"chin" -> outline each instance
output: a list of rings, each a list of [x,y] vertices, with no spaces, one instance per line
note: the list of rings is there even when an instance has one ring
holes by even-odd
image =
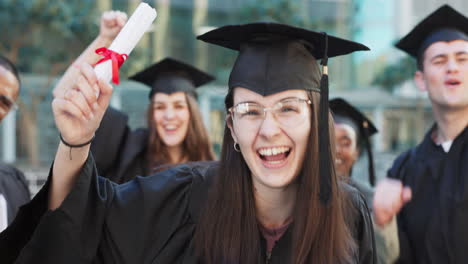
[[[162,140],[167,147],[175,147],[181,145],[183,141],[183,139],[164,139]]]

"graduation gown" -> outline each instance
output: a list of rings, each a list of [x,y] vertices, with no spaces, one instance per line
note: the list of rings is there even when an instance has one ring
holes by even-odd
[[[397,216],[401,253],[398,263],[467,263],[468,257],[468,127],[456,137],[448,153],[444,152],[441,146],[435,144],[431,137],[434,126],[426,135],[421,144],[398,157],[388,174],[389,177],[399,179],[412,190],[412,200],[406,204]]]
[[[372,221],[373,223],[375,239],[377,263],[382,264],[393,263],[398,258],[399,254],[399,250],[398,231],[396,221],[393,221],[384,228],[379,227]],[[351,177],[350,180],[350,185],[354,187],[362,194],[366,201],[369,206],[370,211],[373,211],[372,205],[373,203],[374,189],[358,181]]]
[[[60,207],[53,211],[44,211],[47,201],[48,183],[24,210],[29,211],[34,210],[43,216],[33,223],[30,219],[18,217],[6,233],[0,234],[0,248],[9,247],[7,253],[0,254],[3,263],[9,263],[17,258],[17,263],[37,263],[37,259],[44,263],[186,263],[190,264],[201,263],[193,254],[192,240],[200,213],[205,203],[210,184],[217,173],[219,162],[199,162],[170,169],[148,177],[138,177],[120,186],[98,175],[91,154],[83,167],[73,188]],[[361,194],[346,184],[345,190],[355,208],[350,224],[359,248],[355,255],[354,263],[375,263],[373,236],[372,226],[367,206]],[[288,263],[292,236],[289,229],[273,248],[270,264]],[[34,226],[34,230],[24,231],[22,227]],[[229,260],[225,263],[236,263]]]
[[[128,181],[138,175],[143,176],[150,174],[146,159],[146,155],[148,136],[148,130],[144,128],[137,129],[132,131],[128,126],[128,116],[122,112],[110,106],[106,111],[101,122],[100,126],[96,132],[95,137],[91,145],[91,151],[94,156],[99,175],[107,178],[117,183],[123,183]]]
[[[4,164],[0,164],[0,193],[6,201],[6,208],[7,218],[8,224],[12,222],[16,215],[20,206],[30,201],[30,194],[26,180],[24,174],[20,171],[14,167],[9,165]],[[0,212],[1,215],[4,212]]]

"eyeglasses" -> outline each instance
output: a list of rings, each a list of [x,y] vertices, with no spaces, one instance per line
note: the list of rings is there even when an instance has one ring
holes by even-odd
[[[275,104],[273,107],[267,108],[259,104],[250,102],[242,102],[228,109],[229,112],[232,116],[234,122],[243,127],[247,127],[258,128],[266,117],[267,111],[271,111],[275,119],[282,125],[286,127],[294,127],[304,121],[307,116],[308,110],[307,106],[312,104],[311,101],[299,98],[287,98]]]
[[[18,108],[16,103],[9,97],[4,95],[0,95],[0,105],[7,109],[8,110],[12,110],[10,109],[16,110]]]

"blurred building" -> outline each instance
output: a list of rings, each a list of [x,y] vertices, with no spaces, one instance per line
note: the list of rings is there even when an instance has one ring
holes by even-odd
[[[194,65],[215,75],[217,79],[214,83],[200,89],[198,98],[205,123],[209,129],[216,152],[220,150],[225,120],[224,99],[228,77],[236,56],[236,52],[197,41],[196,36],[218,26],[258,21],[273,20],[306,27],[364,43],[371,48],[372,52],[363,52],[330,60],[330,82],[331,97],[343,97],[365,112],[376,123],[380,133],[372,139],[377,153],[388,152],[397,153],[418,143],[432,122],[428,100],[414,91],[414,86],[408,81],[398,93],[389,93],[371,85],[373,77],[381,69],[403,55],[392,46],[394,41],[408,32],[414,24],[443,3],[449,3],[468,14],[468,0],[445,1],[425,0],[220,0],[146,0],[158,10],[158,16],[151,30],[146,34],[132,53],[129,61],[122,68],[122,77],[128,76],[165,57],[170,56]],[[31,91],[45,86],[50,92],[44,95],[37,111],[38,117],[32,129],[37,129],[37,138],[29,139],[19,124],[28,117],[23,108],[11,114],[0,125],[0,154],[4,162],[17,164],[28,171],[30,166],[28,152],[37,150],[41,169],[34,168],[28,173],[30,180],[39,182],[32,189],[33,194],[42,182],[54,157],[58,139],[50,105],[52,98],[51,91],[53,86],[49,82],[49,76],[38,76],[33,73],[22,73],[23,88],[20,96],[26,105],[32,102]],[[144,86],[125,81],[116,88],[111,104],[129,114],[130,126],[134,128],[145,126],[145,113],[148,100],[147,96],[148,90]],[[131,0],[96,0],[96,8],[102,11],[112,9],[127,10],[130,15],[141,1]],[[386,157],[382,166],[387,166],[388,162]]]

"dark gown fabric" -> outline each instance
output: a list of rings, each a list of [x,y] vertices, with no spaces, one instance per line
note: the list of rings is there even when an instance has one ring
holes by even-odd
[[[99,128],[95,133],[95,137],[91,145],[91,151],[94,156],[99,175],[107,178],[117,183],[123,183],[128,181],[138,175],[145,176],[150,174],[147,164],[146,157],[146,150],[148,135],[148,130],[144,128],[137,129],[132,131],[128,125],[128,116],[115,108],[109,107],[104,115]]]
[[[402,180],[403,184],[412,188],[412,200],[406,204],[397,216],[400,244],[400,258],[398,263],[468,263],[468,257],[468,157],[468,127],[456,137],[448,153],[444,152],[441,146],[435,144],[431,138],[433,127],[426,135],[421,144],[400,156],[389,171],[388,177]]]
[[[27,182],[23,173],[14,167],[9,165],[4,164],[0,164],[0,192],[4,197],[6,201],[7,205],[7,215],[8,225],[12,222],[16,215],[20,207],[30,201],[30,194]]]
[[[16,223],[0,235],[0,249],[16,235],[21,241],[9,246],[9,251],[0,253],[1,263],[11,263],[17,257],[16,263],[57,263],[156,263],[161,264],[186,263],[190,264],[201,263],[193,254],[192,240],[198,219],[205,203],[210,185],[217,172],[219,166],[217,162],[200,162],[176,167],[148,177],[138,177],[122,185],[118,185],[98,175],[91,154],[82,169],[73,189],[59,208],[53,211],[46,211],[48,182],[24,211],[36,210],[36,214],[43,215],[40,219],[33,220],[17,217]],[[350,221],[360,251],[355,253],[355,263],[375,263],[373,235],[372,225],[367,206],[361,194],[347,184],[344,188],[355,210]],[[270,264],[287,264],[290,256],[291,234],[289,229],[277,243],[272,253]],[[35,226],[33,230],[23,231],[23,227]],[[28,216],[28,212],[23,212],[23,216]],[[224,263],[236,263],[228,260]]]

